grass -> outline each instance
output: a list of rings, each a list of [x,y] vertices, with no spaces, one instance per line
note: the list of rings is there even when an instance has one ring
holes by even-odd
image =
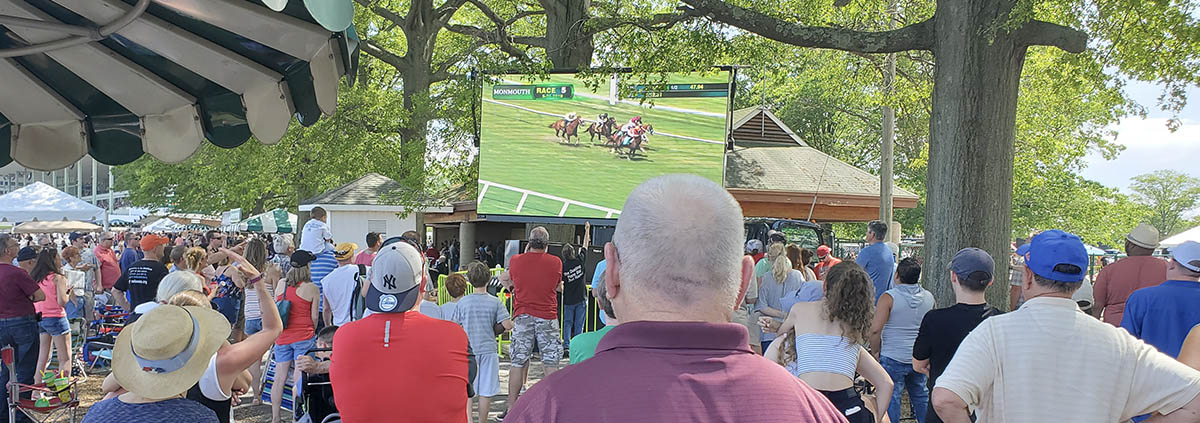
[[[720,183],[723,169],[723,145],[656,135],[649,137],[648,151],[632,160],[613,155],[607,147],[589,142],[585,124],[579,128],[581,139],[578,145],[561,145],[548,125],[555,121],[554,117],[484,101],[481,141],[480,179],[619,210],[629,192],[640,183],[655,176],[676,173],[693,173]],[[504,102],[561,116],[573,111],[585,118],[594,119],[596,115],[606,112],[623,122],[639,114],[645,123],[653,124],[655,131],[717,141],[725,139],[725,119],[627,104],[609,105],[603,100],[578,96],[573,100],[509,101]],[[557,216],[562,207],[561,202],[530,196],[518,214],[515,210],[522,194],[493,187],[488,190],[479,206],[480,214],[514,214],[540,216]],[[659,98],[658,105],[721,113],[725,111],[724,98]],[[565,217],[604,217],[605,212],[571,205]],[[552,82],[568,82],[565,75],[555,75]],[[714,82],[714,78],[699,78],[686,82]],[[484,88],[485,96],[490,99],[491,88]],[[576,90],[583,92],[583,84],[576,84]],[[607,85],[601,87],[602,94],[607,94]]]

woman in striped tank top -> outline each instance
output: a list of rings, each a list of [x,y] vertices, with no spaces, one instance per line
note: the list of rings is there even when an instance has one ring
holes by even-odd
[[[867,343],[873,315],[874,289],[870,277],[862,267],[848,260],[831,268],[826,275],[825,298],[814,302],[801,302],[794,305],[776,333],[783,336],[781,342],[774,342],[764,354],[767,358],[779,363],[807,384],[823,393],[846,417],[850,423],[880,423],[886,420],[886,410],[890,401],[893,382],[883,367],[861,346]],[[862,374],[876,389],[876,401],[868,407],[854,388],[855,374]],[[776,329],[765,319],[760,322],[770,330]]]

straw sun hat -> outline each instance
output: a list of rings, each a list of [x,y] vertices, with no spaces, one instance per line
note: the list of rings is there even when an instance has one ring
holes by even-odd
[[[120,385],[127,390],[149,399],[164,399],[180,394],[196,384],[208,366],[210,360],[231,332],[230,324],[219,312],[203,307],[162,305],[141,316],[135,323],[122,330],[115,343],[113,362],[113,372]]]

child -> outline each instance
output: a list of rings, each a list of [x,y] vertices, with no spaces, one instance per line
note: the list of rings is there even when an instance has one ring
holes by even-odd
[[[448,294],[453,298],[450,301],[440,306],[443,320],[449,320],[453,321],[459,301],[463,298],[466,292],[468,282],[465,276],[459,273],[455,273],[448,276],[445,282],[445,286]]]
[[[499,347],[495,336],[514,328],[507,310],[499,299],[487,293],[486,287],[491,278],[487,265],[477,260],[467,267],[466,279],[474,288],[473,293],[463,297],[457,302],[453,315],[448,317],[463,327],[467,334],[469,342],[478,362],[478,371],[473,387],[479,399],[479,421],[484,423],[488,419],[491,397],[499,394]],[[447,279],[447,288],[450,289],[450,281]]]
[[[315,358],[306,355],[296,358],[296,368],[307,374],[307,389],[311,389],[310,393],[315,400],[310,402],[309,415],[312,421],[317,422],[322,421],[330,414],[337,412],[333,405],[333,391],[329,381],[329,368],[331,351],[321,351],[312,353]],[[316,334],[316,349],[332,349],[334,335],[339,326],[326,326]]]

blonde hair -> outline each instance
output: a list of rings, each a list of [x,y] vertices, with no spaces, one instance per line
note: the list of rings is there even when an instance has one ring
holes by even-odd
[[[782,243],[775,243],[768,247],[767,258],[773,276],[778,284],[783,285],[792,267],[791,261],[786,257],[786,246]]]
[[[201,292],[197,290],[184,290],[173,295],[167,302],[168,305],[207,307],[211,307],[211,304],[208,298]]]
[[[202,270],[207,256],[205,249],[198,247],[192,247],[185,251],[183,258],[186,268],[194,272],[198,272]]]
[[[296,287],[306,282],[311,282],[312,278],[310,267],[306,265],[307,266],[294,266],[289,269],[285,277],[287,286]]]

